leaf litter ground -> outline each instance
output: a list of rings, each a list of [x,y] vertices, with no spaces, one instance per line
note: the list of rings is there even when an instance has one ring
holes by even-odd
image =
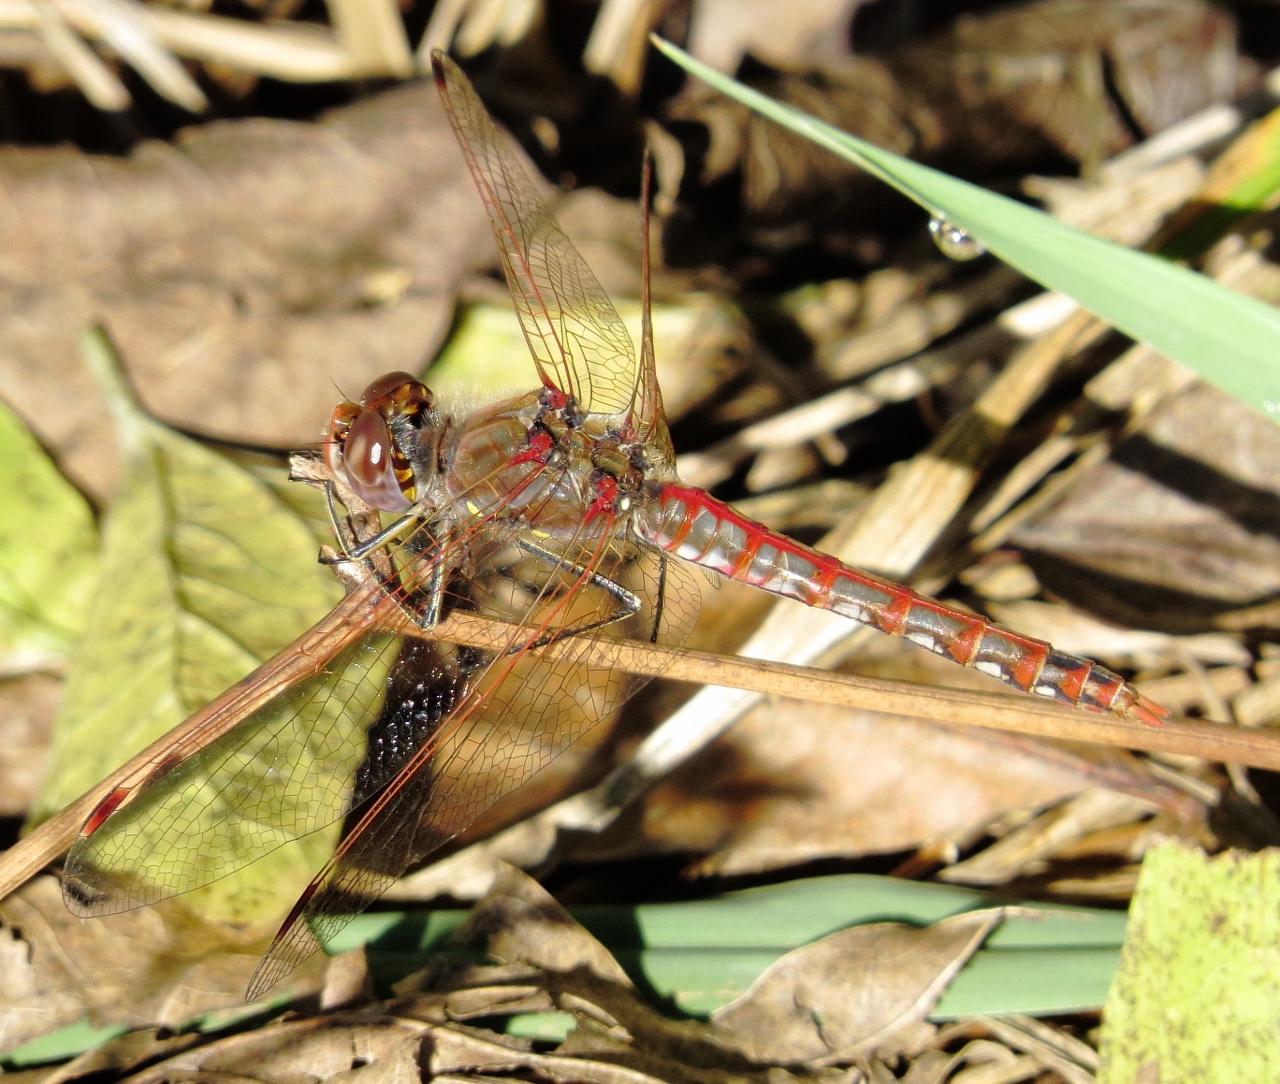
[[[647,890],[711,895],[732,877],[787,878],[818,860],[1000,888],[1011,899],[1123,902],[1147,846],[1164,835],[1211,848],[1276,844],[1267,778],[1172,754],[1145,758],[786,702],[726,708],[707,692],[686,715],[743,717],[636,803],[606,810],[607,831],[583,833],[602,805],[567,800],[528,821],[518,816],[600,778],[681,695],[661,689],[621,720],[607,741],[474,833],[489,836],[405,883],[397,901],[483,898],[472,924],[489,939],[475,960],[446,959],[402,988],[401,999],[214,1038],[133,1032],[43,1079],[220,1071],[266,1079],[381,1073],[396,1076],[676,1079],[755,1075],[768,1062],[799,1076],[958,1078],[976,1070],[1001,1079],[1087,1079],[1097,1067],[1078,1018],[1045,1035],[1029,1020],[926,1023],[938,995],[921,967],[941,985],[978,945],[943,928],[857,926],[833,943],[820,939],[760,979],[755,996],[712,1024],[669,1020],[646,1003],[608,952],[502,861],[540,869],[567,899],[606,895],[616,863],[685,855],[702,881]],[[999,615],[1003,620],[1135,672],[1173,706],[1225,724],[1280,718],[1276,688],[1273,428],[1169,365],[1083,324],[1068,328],[1017,279],[994,268],[953,266],[911,240],[872,273],[848,273],[782,296],[739,295],[749,322],[729,302],[690,300],[691,289],[725,283],[723,268],[667,273],[660,284],[674,324],[694,328],[673,351],[700,362],[675,430],[698,468],[750,501],[821,491],[826,507],[802,511],[805,530],[839,529],[827,546]],[[98,499],[117,486],[106,535],[147,488],[113,480],[113,439],[67,334],[103,311],[146,401],[162,417],[205,435],[280,447],[311,442],[331,401],[386,368],[417,368],[443,336],[455,290],[473,299],[450,349],[456,351],[492,296],[482,280],[462,283],[478,229],[454,217],[475,207],[464,177],[440,177],[428,98],[405,89],[331,117],[321,138],[307,124],[245,134],[233,124],[203,130],[174,151],[83,172],[68,151],[47,157],[41,178],[123,211],[123,220],[22,216],[35,237],[76,229],[70,243],[37,245],[12,289],[3,392],[73,479]],[[242,930],[213,934],[187,911],[130,917],[148,930],[57,925],[54,893],[37,885],[4,913],[15,1002],[4,1010],[6,1046],[85,1016],[175,1026],[234,1001],[252,939]],[[252,585],[202,543],[235,527],[198,518],[172,487],[180,474],[200,501],[233,488],[265,507],[273,491],[198,445],[156,428],[169,455],[151,455],[153,508],[127,534],[149,554],[122,562],[135,575],[161,561],[147,618],[168,612],[172,658],[221,623],[226,608],[190,587],[224,580],[242,596]],[[1269,301],[1278,295],[1265,214],[1217,245],[1207,266],[1217,277]],[[863,673],[966,684],[913,649],[835,635],[821,647]],[[226,651],[190,650],[170,707],[179,713],[232,677]],[[733,589],[712,597],[701,646],[736,648],[759,615]],[[1126,224],[1161,219],[1132,182],[1106,181],[1056,193],[1063,216],[1111,192]],[[197,238],[198,208],[241,182],[270,195],[239,201],[250,213]],[[634,207],[603,201],[584,250],[625,270],[634,253],[607,242],[610,215],[635,221]],[[320,1005],[359,1004],[362,972],[349,962],[331,965]],[[291,587],[317,575],[306,521],[294,517]],[[781,312],[805,333],[818,375],[794,363],[775,330]],[[813,1009],[788,1054],[765,1045],[797,1022],[767,1014],[798,998]],[[147,181],[177,194],[164,221],[130,214]],[[549,1037],[560,1014],[577,1024],[558,1050],[505,1034],[504,1020]],[[59,983],[43,967],[59,936],[76,968]],[[227,636],[254,659],[285,629]],[[99,227],[149,255],[136,266],[92,234]],[[867,1004],[889,1019],[823,1018],[828,996],[843,1010]],[[157,952],[119,968],[109,941]],[[843,382],[817,422],[802,401]],[[283,362],[264,388],[255,359],[267,351]],[[92,545],[68,525],[66,544],[92,563]],[[974,428],[974,401],[1000,424]],[[739,437],[746,423],[767,421],[773,432]],[[174,267],[202,285],[175,287]],[[87,611],[56,618],[71,630]],[[795,640],[778,615],[773,635]]]

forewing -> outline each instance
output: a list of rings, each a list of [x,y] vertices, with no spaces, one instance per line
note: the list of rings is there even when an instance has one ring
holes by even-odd
[[[64,870],[64,896],[71,911],[87,917],[115,913],[208,885],[296,839],[330,826],[396,776],[423,737],[464,697],[473,677],[472,668],[454,666],[455,659],[428,657],[421,642],[371,628],[349,637],[316,674],[288,688],[208,745],[175,751],[169,763],[108,817],[73,842]],[[463,549],[499,546],[508,527],[480,519],[453,545],[441,545],[423,524],[389,553],[378,553],[371,564],[396,577],[384,583],[389,608],[412,612],[423,605],[422,590],[432,568],[428,553],[447,563],[464,560]]]
[[[638,370],[631,336],[595,276],[559,226],[503,134],[499,132],[464,74],[451,59],[438,52],[432,54],[436,81],[448,115],[490,217],[515,307],[530,349],[544,384],[574,396],[583,409],[610,415],[630,409],[638,384]]]
[[[342,816],[351,793],[351,781],[364,753],[366,729],[381,711],[387,677],[398,652],[398,637],[371,633],[334,657],[319,674],[279,696],[222,737],[172,767],[87,836],[80,836],[69,851],[64,874],[64,895],[72,911],[85,917],[114,913],[207,885],[288,842],[336,822]]]
[[[674,472],[675,458],[657,378],[652,318],[650,220],[650,194],[652,170],[651,156],[646,148],[642,173],[641,200],[641,291],[642,328],[636,394],[631,410],[631,420],[637,440],[645,446],[652,466],[666,465]]]
[[[620,600],[584,573],[591,572],[633,594],[642,603],[638,613],[592,630],[591,636],[648,640],[669,646],[682,643],[690,632],[700,599],[697,583],[679,563],[668,563],[665,555],[630,545],[558,547],[565,563],[555,570],[543,559],[538,581],[525,556],[512,564],[495,559],[491,591],[481,574],[475,601],[480,612],[519,623],[506,646],[492,653],[469,696],[405,765],[399,776],[372,801],[283,928],[250,987],[253,997],[270,988],[388,888],[408,867],[421,862],[501,798],[528,781],[588,731],[638,685],[607,666],[584,662],[585,641],[577,635],[558,641],[556,658],[539,653],[534,645],[557,633],[578,630],[620,611]]]

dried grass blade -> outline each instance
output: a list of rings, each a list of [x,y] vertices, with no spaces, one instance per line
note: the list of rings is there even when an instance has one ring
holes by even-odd
[[[115,112],[127,108],[132,102],[127,90],[115,74],[97,54],[69,27],[60,13],[49,0],[30,0],[31,8],[35,15],[38,33],[55,60],[61,65],[90,103],[102,111]]]
[[[159,39],[142,6],[132,0],[53,0],[62,13],[82,32],[106,43],[140,74],[160,95],[191,112],[201,112],[209,105],[206,97],[191,77]]]
[[[414,62],[396,0],[326,0],[338,41],[350,57],[353,76],[386,76],[406,79],[413,74]]]

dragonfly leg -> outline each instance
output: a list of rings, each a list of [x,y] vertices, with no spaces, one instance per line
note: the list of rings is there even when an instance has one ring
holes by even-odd
[[[361,559],[396,538],[421,520],[422,507],[415,505],[387,527],[353,546],[348,544],[346,535],[351,532],[341,530],[334,506],[331,485],[325,484],[331,517],[337,530],[338,539],[342,546],[342,552],[333,557],[319,559],[324,564],[337,564]]]
[[[421,512],[426,504],[414,506],[387,528],[353,546],[349,540],[354,538],[354,531],[349,517],[340,517],[337,512],[334,488],[331,482],[323,483],[330,518],[336,538],[342,547],[342,552],[332,557],[320,556],[320,564],[337,565],[362,559],[403,532],[410,525],[421,522]],[[422,629],[429,629],[438,624],[442,613],[446,579],[443,562],[438,555],[430,564],[431,570],[425,586],[418,594],[425,595],[426,602],[423,608],[411,615]],[[443,553],[444,547],[436,546],[438,553]]]
[[[668,556],[664,553],[658,553],[659,570],[653,621],[648,638],[650,643],[657,644],[665,606],[668,566]]]
[[[431,569],[425,589],[426,595],[426,604],[417,620],[422,629],[431,629],[439,622],[442,612],[446,580],[442,556],[443,546],[431,563]]]
[[[335,539],[341,548],[343,556],[334,558],[320,557],[320,564],[333,564],[346,559],[349,545],[348,537],[354,538],[355,532],[349,516],[343,517],[338,516],[333,483],[328,480],[321,483],[325,496],[328,513],[334,532]]]
[[[557,630],[515,650],[548,646],[565,639],[617,623],[633,616],[642,609],[642,602],[638,595],[602,574],[579,565],[529,539],[516,539],[516,545],[531,555],[539,557],[579,577],[584,577],[593,585],[603,590],[620,603],[620,610],[601,619],[569,628]]]

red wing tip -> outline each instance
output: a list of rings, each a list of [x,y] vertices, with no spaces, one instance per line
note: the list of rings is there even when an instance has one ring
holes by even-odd
[[[129,788],[117,787],[94,808],[82,827],[79,834],[82,838],[87,837],[96,832],[129,794]]]
[[[442,90],[446,89],[446,74],[445,70],[446,54],[441,50],[437,49],[433,49],[431,53],[431,62],[434,79],[438,88]]]

